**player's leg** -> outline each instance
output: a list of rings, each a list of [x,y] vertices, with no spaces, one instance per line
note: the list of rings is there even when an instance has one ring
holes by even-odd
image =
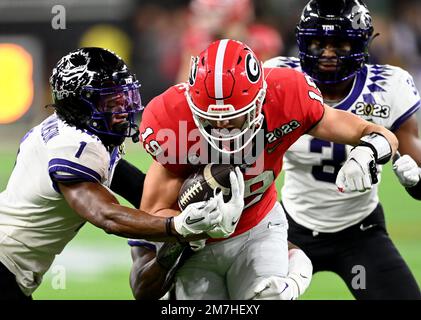
[[[288,226],[284,212],[278,202],[268,215],[256,226],[244,234],[232,239],[244,236],[248,237],[243,242],[241,249],[236,253],[236,259],[227,272],[227,285],[230,299],[237,300],[251,299],[254,295],[253,289],[262,279],[274,276],[285,277],[288,272],[288,253],[287,232]]]
[[[229,299],[225,282],[225,271],[220,269],[219,260],[214,254],[212,249],[213,245],[211,244],[206,246],[201,250],[195,253],[185,261],[181,268],[176,272],[175,295],[177,300],[225,300]]]
[[[355,227],[343,246],[342,252],[340,252],[337,260],[338,264],[337,272],[344,280],[356,299],[421,299],[421,295],[420,290],[414,277],[408,267],[390,238],[386,230],[383,211],[380,205],[372,214]]]
[[[21,290],[16,282],[15,275],[8,270],[1,262],[0,265],[0,301],[9,300],[15,300],[13,301],[22,300],[30,300],[33,298],[30,296],[26,296]]]
[[[320,238],[312,230],[308,229],[294,221],[283,206],[288,222],[288,240],[305,252],[311,261],[313,266],[313,274],[319,271],[326,271],[331,269],[334,261],[334,255],[331,249],[330,243],[334,242],[334,239]]]

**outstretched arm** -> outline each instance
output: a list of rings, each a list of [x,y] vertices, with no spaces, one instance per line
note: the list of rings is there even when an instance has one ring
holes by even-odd
[[[322,119],[309,133],[318,138],[344,144],[354,145],[355,147],[350,152],[346,161],[338,173],[336,183],[338,190],[342,192],[351,191],[358,191],[363,192],[372,188],[372,185],[378,182],[377,171],[376,164],[383,164],[389,161],[396,152],[398,147],[398,141],[395,135],[384,127],[366,121],[348,112],[334,109],[325,105],[324,107],[325,111]]]
[[[81,216],[91,223],[107,232],[121,236],[131,238],[146,238],[150,240],[172,241],[176,241],[177,238],[168,234],[166,228],[166,219],[162,217],[153,216],[144,211],[131,208],[120,205],[117,200],[111,192],[99,183],[89,182],[82,182],[70,184],[58,183],[61,192],[71,208]]]
[[[384,136],[390,145],[392,151],[392,155],[397,151],[398,145],[398,141],[396,137],[392,132],[385,128],[376,124],[366,121],[355,115],[349,112],[335,109],[325,105],[324,108],[325,109],[323,117],[320,121],[309,133],[315,137],[321,139],[336,142],[334,143],[346,144],[355,146],[359,144],[361,138],[372,133],[378,133]]]

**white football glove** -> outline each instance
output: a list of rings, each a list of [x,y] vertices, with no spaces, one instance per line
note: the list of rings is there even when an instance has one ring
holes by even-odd
[[[216,225],[219,224],[222,218],[222,213],[216,210],[218,202],[216,198],[212,198],[208,201],[204,201],[193,203],[187,206],[179,215],[174,217],[174,225],[176,232],[184,237],[191,235],[198,234],[208,231]]]
[[[305,292],[311,281],[313,268],[310,260],[301,249],[289,249],[289,268],[288,275],[285,277],[272,276],[264,279],[257,284],[254,289],[254,295],[253,300],[295,300]]]
[[[243,175],[239,167],[235,167],[235,172],[230,172],[231,196],[232,194],[230,201],[224,203],[222,191],[215,197],[217,200],[217,211],[221,212],[222,216],[222,219],[218,225],[214,228],[207,232],[210,237],[215,238],[227,238],[234,232],[243,211],[244,207],[244,180]]]
[[[373,151],[369,147],[361,146],[357,146],[351,150],[346,161],[339,171],[336,180],[336,184],[340,192],[355,191],[363,192],[372,188],[372,178],[370,169],[375,165],[375,159]]]
[[[421,172],[421,168],[419,168],[416,162],[408,155],[402,155],[399,159],[395,161],[393,165],[393,169],[401,184],[405,187],[411,187],[416,185],[420,180]]]

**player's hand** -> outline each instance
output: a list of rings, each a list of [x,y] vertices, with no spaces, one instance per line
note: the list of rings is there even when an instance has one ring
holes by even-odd
[[[239,167],[235,167],[235,172],[230,172],[231,198],[228,202],[224,202],[222,191],[216,197],[218,205],[217,204],[217,209],[222,215],[222,220],[216,227],[211,230],[207,232],[210,237],[215,238],[225,238],[230,236],[234,231],[239,221],[244,208],[244,180],[243,175]]]
[[[363,192],[372,188],[372,185],[378,182],[377,177],[377,171],[374,154],[370,148],[363,146],[358,146],[352,149],[346,161],[339,171],[336,180],[336,184],[340,192],[355,191]]]
[[[405,187],[411,187],[417,184],[420,180],[421,172],[421,168],[419,168],[416,162],[408,155],[403,155],[393,163],[393,169],[401,184]]]
[[[174,225],[176,232],[184,237],[191,235],[198,234],[205,232],[209,230],[221,222],[222,218],[222,213],[216,210],[218,202],[216,198],[211,198],[210,200],[193,203],[187,206],[179,215],[174,217]]]
[[[310,284],[312,278],[313,268],[311,261],[303,251],[297,248],[288,250],[289,257],[288,274],[286,277],[280,277],[274,276],[264,279],[257,284],[254,289],[254,300],[295,300],[304,293]]]
[[[254,295],[253,300],[296,300],[299,296],[299,292],[298,287],[294,280],[288,277],[272,276],[264,279],[257,284],[254,289]]]

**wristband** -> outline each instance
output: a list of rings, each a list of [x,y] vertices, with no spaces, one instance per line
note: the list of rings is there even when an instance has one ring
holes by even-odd
[[[390,144],[386,138],[382,134],[373,132],[371,134],[361,137],[359,146],[364,146],[368,147],[373,151],[375,159],[377,164],[383,164],[387,163],[390,159],[392,155],[392,150]]]

